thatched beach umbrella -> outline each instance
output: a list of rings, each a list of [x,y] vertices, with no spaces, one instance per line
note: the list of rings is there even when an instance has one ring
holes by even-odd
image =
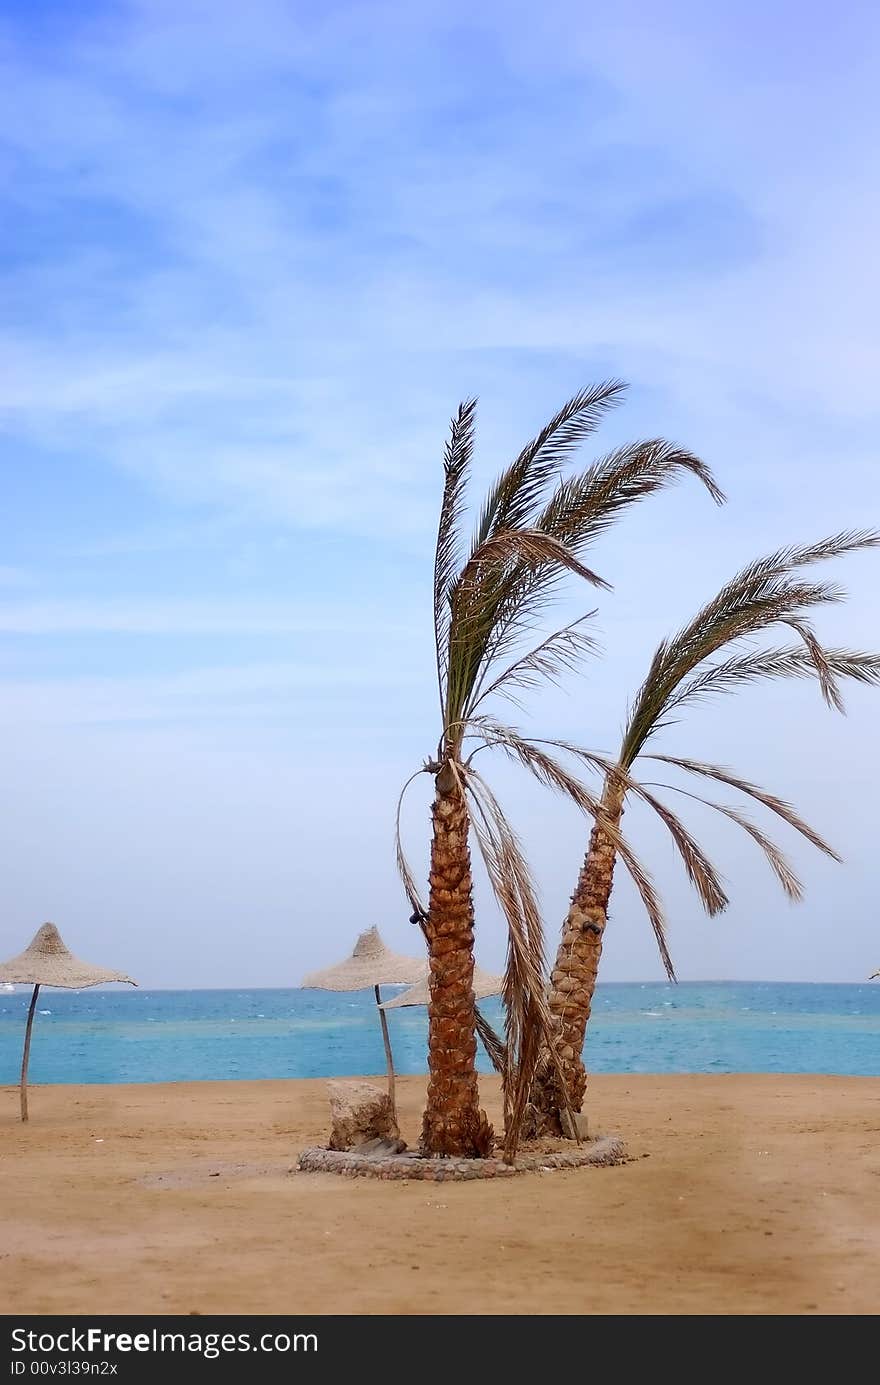
[[[395,1078],[392,1053],[386,1020],[382,1007],[380,986],[415,983],[427,975],[427,957],[417,959],[394,953],[384,944],[375,926],[360,934],[350,957],[332,967],[309,974],[302,982],[302,987],[342,992],[373,988],[381,1025],[387,1065],[389,1098],[395,1107]]]
[[[397,996],[383,1003],[380,1007],[383,1011],[398,1008],[417,1006],[426,1006],[429,1002],[429,980],[425,978]],[[489,973],[479,966],[474,965],[473,986],[476,1001],[502,993],[503,977]]]
[[[33,1022],[38,994],[41,986],[80,989],[111,982],[122,982],[137,985],[128,975],[81,961],[70,953],[53,923],[45,923],[39,929],[25,951],[0,966],[0,982],[34,985],[27,1018],[20,1083],[22,1121],[28,1121],[27,1088],[27,1074]]]

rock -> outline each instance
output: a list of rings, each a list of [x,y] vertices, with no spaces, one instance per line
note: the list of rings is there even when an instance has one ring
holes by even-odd
[[[574,1113],[574,1128],[572,1128],[572,1120],[567,1110],[561,1110],[560,1115],[560,1124],[565,1137],[571,1139],[577,1138],[582,1144],[590,1139],[588,1117],[585,1112]]]
[[[331,1134],[328,1149],[340,1151],[355,1149],[369,1142],[380,1140],[394,1142],[396,1152],[406,1148],[405,1143],[401,1141],[396,1116],[387,1092],[364,1081],[357,1080],[343,1081],[335,1080],[327,1083],[331,1113]]]

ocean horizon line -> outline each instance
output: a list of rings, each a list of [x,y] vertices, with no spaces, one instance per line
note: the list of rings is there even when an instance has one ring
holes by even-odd
[[[599,980],[596,987],[631,986],[667,986],[673,989],[689,986],[757,985],[790,986],[858,986],[872,984],[872,978],[867,975],[862,979],[819,979],[756,977],[720,977],[690,978],[674,981],[663,978],[652,979],[641,977],[630,980]],[[188,986],[134,983],[133,987],[116,983],[85,988],[92,994],[106,992],[118,994],[154,993],[181,994],[195,992],[213,993],[230,992],[249,993],[260,992],[307,991],[322,989],[299,985],[281,986],[228,984],[207,986],[199,985]],[[405,983],[383,983],[382,989],[408,989]],[[41,985],[41,992],[62,991],[70,988]],[[15,983],[15,990],[31,990],[30,983]],[[373,990],[371,985],[362,989]]]

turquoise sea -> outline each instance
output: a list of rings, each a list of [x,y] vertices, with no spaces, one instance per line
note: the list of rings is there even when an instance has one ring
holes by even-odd
[[[372,992],[337,994],[300,990],[120,990],[40,991],[30,1064],[31,1081],[96,1083],[341,1076],[384,1071],[384,1051]],[[598,1072],[814,1072],[867,1075],[880,1073],[880,983],[841,984],[711,983],[606,984],[598,986],[586,1052],[589,1069]],[[12,993],[0,992],[0,1085],[17,1082],[29,991],[20,986]],[[426,1061],[426,1011],[416,1008],[392,1010],[388,1017],[397,1068],[404,1073],[423,1073]],[[502,1022],[499,1001],[486,1002],[485,1012],[497,1026]]]

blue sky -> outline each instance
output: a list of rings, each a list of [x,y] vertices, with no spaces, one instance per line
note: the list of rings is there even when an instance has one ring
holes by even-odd
[[[712,464],[731,501],[721,512],[687,485],[632,514],[592,555],[615,592],[602,598],[598,629],[606,654],[576,685],[535,705],[533,722],[610,749],[653,646],[743,561],[778,544],[880,519],[877,459],[878,12],[869,4],[624,4],[598,16],[582,4],[334,3],[6,3],[0,16],[0,699],[6,794],[0,952],[12,954],[44,918],[53,918],[81,954],[124,967],[147,985],[287,984],[346,949],[358,929],[376,921],[396,947],[414,946],[390,846],[396,791],[437,740],[429,622],[429,579],[444,427],[459,397],[480,395],[480,484],[583,382],[617,373],[632,389],[596,446],[659,433],[690,445]],[[733,903],[724,919],[705,922],[652,824],[627,814],[668,900],[673,950],[682,976],[858,980],[878,964],[875,700],[853,690],[847,719],[831,717],[811,688],[779,688],[703,710],[667,737],[667,748],[731,763],[795,801],[844,851],[843,869],[793,850],[809,888],[805,904],[788,907],[745,842],[709,823],[704,836],[732,883]],[[584,823],[499,766],[498,786],[529,845],[554,939],[584,844]],[[880,558],[867,554],[840,570],[853,598],[822,626],[831,641],[877,645]],[[606,979],[658,977],[650,931],[623,885],[607,946]],[[504,932],[481,887],[478,957],[500,965]],[[406,819],[413,858],[425,860],[428,781],[423,781]]]

